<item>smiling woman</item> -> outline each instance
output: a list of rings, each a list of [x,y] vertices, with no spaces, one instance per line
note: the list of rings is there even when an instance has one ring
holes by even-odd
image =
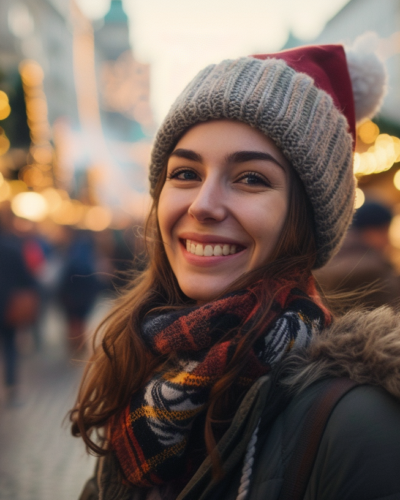
[[[216,298],[239,277],[266,264],[276,245],[285,221],[289,205],[290,166],[278,148],[264,134],[244,123],[219,120],[199,124],[190,129],[178,142],[168,161],[166,181],[161,192],[158,207],[158,221],[168,260],[180,288],[186,296],[194,300],[205,302]]]
[[[352,49],[335,46],[304,47],[280,53],[229,60],[205,68],[191,81],[172,107],[155,139],[150,168],[150,183],[153,205],[147,224],[148,268],[124,291],[96,334],[101,336],[86,370],[75,408],[71,412],[73,434],[82,437],[89,448],[100,456],[96,477],[88,482],[80,499],[125,500],[245,500],[396,498],[400,496],[398,465],[400,458],[400,318],[394,311],[352,312],[349,317],[334,318],[318,292],[312,271],[324,265],[338,249],[353,214],[355,185],[352,171],[356,121],[375,114],[383,95],[386,74],[382,64],[364,40]],[[327,417],[338,400],[326,427],[321,415]],[[320,446],[314,430],[320,428],[322,436]],[[307,442],[314,443],[314,457]]]

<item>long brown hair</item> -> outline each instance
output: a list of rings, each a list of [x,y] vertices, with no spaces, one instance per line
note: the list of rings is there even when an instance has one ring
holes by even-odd
[[[157,219],[158,200],[165,181],[166,168],[155,187],[153,204],[147,223],[145,232],[149,265],[116,300],[113,308],[99,326],[93,339],[94,353],[88,363],[83,376],[75,407],[71,410],[72,434],[83,438],[88,450],[100,455],[107,453],[107,423],[111,417],[126,407],[132,395],[144,386],[156,370],[161,370],[169,360],[151,355],[145,347],[140,335],[140,325],[145,315],[158,309],[169,309],[183,307],[194,302],[182,294],[168,261],[160,235]],[[248,273],[235,282],[224,293],[243,288],[257,281],[263,281],[263,290],[259,299],[263,313],[254,327],[243,337],[227,367],[225,375],[216,383],[211,392],[205,419],[205,440],[208,452],[215,458],[214,424],[226,417],[225,408],[231,398],[230,389],[246,362],[246,358],[269,311],[274,297],[268,292],[270,280],[283,279],[296,275],[294,285],[305,288],[315,261],[316,254],[311,211],[303,186],[293,169],[290,169],[289,206],[287,216],[276,247],[268,262],[263,267]],[[93,432],[97,433],[97,438],[93,438]]]

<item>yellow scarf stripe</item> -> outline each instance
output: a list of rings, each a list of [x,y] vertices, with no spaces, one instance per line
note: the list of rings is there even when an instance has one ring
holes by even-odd
[[[202,386],[207,384],[214,379],[211,377],[197,376],[187,372],[181,372],[177,374],[167,373],[163,375],[163,378],[175,384],[179,385]]]
[[[181,385],[197,387],[202,387],[206,384],[209,384],[213,379],[213,377],[206,377],[194,376],[187,372],[183,372],[176,375],[164,374],[163,378],[171,382],[171,383],[175,383]],[[246,377],[239,377],[237,382],[241,385],[250,385],[253,381],[253,379]],[[291,342],[294,343],[294,341]]]
[[[157,408],[149,406],[144,406],[137,409],[131,413],[129,417],[130,423],[132,423],[143,417],[148,418],[152,418],[161,420],[166,421],[174,420],[179,421],[185,420],[189,418],[193,418],[202,408],[201,406],[193,410],[171,411],[164,410]]]
[[[186,448],[187,442],[186,438],[178,443],[164,450],[160,453],[142,463],[140,468],[138,468],[130,475],[129,480],[134,483],[140,483],[143,479],[143,475],[152,470],[156,473],[156,467],[164,462],[169,458],[178,455]]]

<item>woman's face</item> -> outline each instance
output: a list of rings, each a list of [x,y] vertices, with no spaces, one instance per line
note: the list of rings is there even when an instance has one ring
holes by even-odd
[[[246,272],[254,270],[266,264],[276,245],[288,211],[289,183],[289,163],[274,143],[259,131],[244,123],[225,120],[201,123],[191,128],[179,141],[169,158],[167,169],[167,177],[160,196],[158,210],[158,221],[167,257],[180,287],[184,294],[200,303],[212,300]]]

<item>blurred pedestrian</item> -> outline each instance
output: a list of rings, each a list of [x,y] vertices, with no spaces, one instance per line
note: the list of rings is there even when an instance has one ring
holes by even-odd
[[[352,224],[347,234],[344,242],[338,254],[325,266],[319,270],[315,274],[323,290],[328,293],[342,292],[350,295],[343,307],[348,309],[352,307],[352,301],[369,308],[379,307],[386,304],[399,305],[400,297],[400,277],[396,272],[387,255],[389,244],[389,228],[392,218],[391,210],[383,204],[377,201],[367,200],[355,213]]]
[[[37,316],[39,307],[39,296],[35,279],[26,264],[20,245],[16,243],[15,238],[8,235],[0,230],[0,338],[5,370],[4,377],[8,402],[12,404],[16,399],[17,394],[18,370],[18,352],[16,342],[16,333],[18,328],[25,327],[33,324]]]
[[[93,237],[89,232],[85,231],[71,230],[71,239],[65,250],[62,269],[60,271],[57,289],[57,294],[59,302],[66,316],[68,332],[68,346],[71,353],[76,353],[77,351],[85,349],[85,322],[94,305],[96,298],[105,286],[102,282],[97,273],[97,263],[96,249]]]

